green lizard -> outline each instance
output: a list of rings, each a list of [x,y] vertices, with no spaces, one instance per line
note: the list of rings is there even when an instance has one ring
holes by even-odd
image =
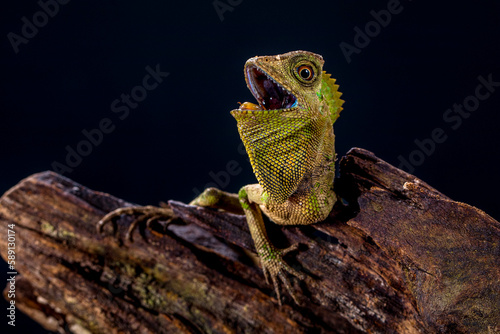
[[[244,213],[261,262],[266,281],[271,278],[281,305],[278,277],[298,304],[285,271],[301,279],[306,278],[282,260],[283,255],[297,248],[296,244],[286,249],[277,249],[268,238],[261,211],[274,222],[281,225],[307,225],[326,219],[337,199],[333,189],[335,157],[333,125],[342,109],[343,100],[334,79],[322,69],[324,61],[320,55],[304,51],[293,51],[281,55],[253,57],[246,62],[244,70],[247,85],[259,104],[245,102],[237,109],[231,111],[231,115],[236,119],[240,136],[244,144],[258,183],[242,187],[238,195],[227,193],[215,188],[208,188],[189,204],[226,209],[231,212]],[[171,209],[148,206],[120,208],[105,216],[99,223],[99,230],[107,222],[123,214],[141,214],[140,220],[152,221],[173,216]],[[129,228],[129,237],[138,221],[137,219]]]

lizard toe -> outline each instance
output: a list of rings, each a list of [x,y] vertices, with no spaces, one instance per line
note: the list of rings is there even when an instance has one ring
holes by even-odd
[[[102,233],[104,226],[110,222],[113,226],[113,234],[116,235],[118,228],[116,220],[123,215],[138,216],[131,223],[127,230],[125,237],[128,241],[133,242],[133,232],[139,227],[143,239],[147,242],[147,239],[144,232],[146,228],[154,232],[152,228],[152,223],[156,221],[163,220],[167,221],[167,225],[163,226],[164,229],[175,217],[172,210],[168,207],[140,206],[134,206],[130,207],[119,208],[105,215],[97,224],[97,229],[98,233]]]
[[[274,287],[279,304],[281,305],[281,299],[279,281],[284,285],[286,289],[297,305],[301,305],[298,300],[293,291],[289,278],[287,277],[287,273],[291,274],[300,279],[303,280],[307,277],[288,265],[282,258],[284,253],[297,249],[298,244],[291,246],[284,250],[280,250],[273,247],[266,248],[266,256],[261,256],[261,261],[264,274],[267,283],[269,284],[268,276],[270,276]]]

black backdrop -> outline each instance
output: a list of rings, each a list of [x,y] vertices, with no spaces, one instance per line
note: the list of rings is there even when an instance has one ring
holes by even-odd
[[[234,193],[242,185],[255,182],[249,163],[242,153],[235,120],[228,113],[240,102],[255,101],[245,86],[242,69],[246,58],[257,55],[274,54],[301,49],[323,54],[326,70],[338,79],[346,107],[335,125],[337,151],[341,157],[352,146],[363,147],[398,167],[403,159],[412,165],[404,167],[451,198],[477,206],[496,218],[500,218],[497,190],[500,186],[498,174],[500,83],[500,4],[496,1],[457,2],[433,2],[420,0],[334,1],[309,1],[305,2],[249,0],[166,1],[117,1],[19,0],[2,6],[0,26],[3,37],[1,45],[0,130],[0,194],[31,173],[55,168],[82,184],[140,204],[155,204],[162,200],[174,199],[188,201],[209,182]],[[45,332],[30,321],[23,321],[18,311],[16,332]],[[143,81],[146,75],[157,70],[168,74],[159,76],[157,86],[153,79]],[[4,279],[7,271],[5,264],[0,268]],[[4,315],[0,328],[8,327]],[[76,151],[66,162],[68,151]],[[1,310],[8,305],[2,299]]]

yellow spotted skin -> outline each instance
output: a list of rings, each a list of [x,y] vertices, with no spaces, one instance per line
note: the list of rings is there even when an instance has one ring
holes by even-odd
[[[267,279],[271,275],[279,299],[278,276],[295,299],[284,271],[291,273],[301,278],[304,276],[288,266],[282,259],[282,255],[296,246],[286,250],[280,250],[274,247],[268,238],[262,218],[261,210],[274,222],[283,225],[307,225],[326,219],[336,200],[333,188],[335,155],[333,124],[338,117],[343,103],[334,80],[322,70],[324,61],[320,55],[304,51],[295,51],[280,55],[256,57],[249,59],[245,65],[245,74],[249,67],[256,67],[296,97],[297,103],[290,108],[271,110],[241,108],[230,111],[237,122],[240,136],[244,144],[258,183],[243,187],[239,194],[240,202],[246,215],[248,224]],[[312,79],[304,80],[296,73],[304,65],[314,73]],[[251,79],[246,75],[247,84],[252,91]]]

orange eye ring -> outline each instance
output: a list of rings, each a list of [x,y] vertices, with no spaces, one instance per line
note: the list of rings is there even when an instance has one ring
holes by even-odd
[[[304,80],[309,81],[313,79],[314,75],[314,71],[312,67],[308,65],[301,65],[296,70],[299,77]]]

